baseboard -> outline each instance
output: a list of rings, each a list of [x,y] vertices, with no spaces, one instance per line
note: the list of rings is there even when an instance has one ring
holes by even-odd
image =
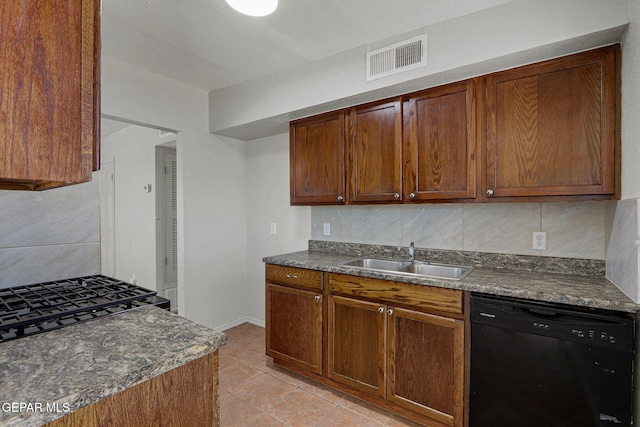
[[[265,328],[265,323],[264,321],[249,317],[243,317],[238,319],[218,325],[212,328],[219,331],[224,331],[240,325],[244,323],[249,323],[261,327]]]

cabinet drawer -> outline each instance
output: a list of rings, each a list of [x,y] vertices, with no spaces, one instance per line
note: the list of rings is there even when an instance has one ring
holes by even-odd
[[[291,286],[298,288],[318,291],[322,291],[322,272],[318,271],[270,264],[266,264],[266,281],[272,283],[281,284]]]
[[[459,290],[441,288],[362,277],[331,273],[329,279],[330,293],[371,299],[394,305],[403,305],[422,310],[461,314],[463,310],[463,291]]]

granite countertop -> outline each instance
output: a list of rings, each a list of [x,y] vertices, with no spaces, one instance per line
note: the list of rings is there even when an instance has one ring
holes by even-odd
[[[349,253],[330,252],[336,247],[326,247],[320,244],[314,251],[314,245],[310,243],[310,250],[262,258],[265,263],[389,280],[490,294],[566,304],[634,313],[640,309],[640,305],[627,296],[604,276],[604,268],[597,263],[592,263],[587,260],[556,259],[537,260],[533,257],[512,256],[444,251],[416,250],[416,260],[455,264],[473,265],[474,269],[465,279],[457,281],[405,275],[396,273],[367,270],[355,267],[342,266],[338,264],[363,256],[393,258],[390,253],[401,248],[385,248],[371,252],[358,246],[357,251],[343,246],[336,249]]]
[[[0,426],[39,426],[149,379],[213,352],[226,343],[226,335],[154,306],[148,306],[56,330],[2,343],[0,349]],[[17,403],[32,404],[18,411],[19,407],[10,406]]]

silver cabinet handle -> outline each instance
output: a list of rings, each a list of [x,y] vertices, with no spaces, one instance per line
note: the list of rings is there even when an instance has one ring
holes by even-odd
[[[399,193],[395,193],[393,197],[395,200],[398,200],[400,197]]]
[[[488,197],[489,196],[492,196],[494,194],[494,190],[492,189],[487,189],[486,193]]]
[[[344,200],[343,196],[339,195],[337,198],[338,201],[342,202]]]
[[[384,307],[379,307],[378,310],[379,313],[384,313]]]
[[[416,196],[415,193],[411,192],[413,193],[410,193],[409,197],[412,201]]]
[[[297,275],[293,275],[287,274],[286,277],[288,278],[297,279],[298,277]]]
[[[315,301],[319,301],[321,298],[321,296],[317,295],[314,297]]]
[[[388,315],[392,315],[393,313],[393,309],[388,309],[387,312]]]

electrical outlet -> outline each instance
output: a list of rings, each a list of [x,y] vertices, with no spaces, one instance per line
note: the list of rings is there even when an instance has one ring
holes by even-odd
[[[324,223],[323,226],[323,235],[328,236],[330,236],[331,232],[330,231],[330,223]]]
[[[547,241],[546,243],[547,233],[545,232],[533,232],[533,249],[536,250],[546,250],[547,248]]]
[[[270,234],[275,235],[277,234],[277,224],[275,223],[270,223]]]

